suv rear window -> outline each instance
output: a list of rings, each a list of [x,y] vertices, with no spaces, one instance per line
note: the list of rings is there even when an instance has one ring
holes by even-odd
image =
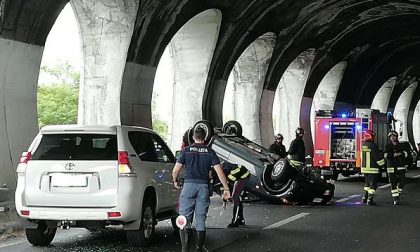
[[[31,158],[33,160],[117,160],[117,139],[116,135],[92,134],[47,134],[42,136],[42,139],[38,147]]]

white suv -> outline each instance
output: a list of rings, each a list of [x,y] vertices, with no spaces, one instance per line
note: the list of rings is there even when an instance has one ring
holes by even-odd
[[[171,219],[174,223],[177,213],[178,191],[173,187],[171,173],[175,160],[173,154],[161,138],[154,132],[145,128],[126,126],[63,126],[45,126],[34,139],[27,152],[23,153],[17,169],[18,178],[15,199],[17,212],[22,218],[22,223],[25,228],[28,241],[34,245],[49,245],[53,239],[57,228],[83,227],[89,229],[103,228],[108,225],[123,225],[129,244],[139,246],[147,245],[151,240],[158,220]]]

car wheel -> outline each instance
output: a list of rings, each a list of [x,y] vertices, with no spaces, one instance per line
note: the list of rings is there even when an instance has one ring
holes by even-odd
[[[237,136],[242,136],[243,131],[242,128],[241,124],[239,122],[232,120],[225,123],[222,129],[222,132],[228,134],[233,134]]]
[[[156,224],[154,208],[150,202],[144,202],[142,212],[142,217],[139,230],[126,230],[126,234],[127,240],[129,245],[134,246],[145,246],[150,245],[154,234],[155,228],[155,222]]]
[[[40,222],[39,221],[38,226],[36,229],[32,229],[26,228],[25,231],[27,239],[32,245],[37,246],[46,246],[50,244],[54,238],[56,233],[57,228],[55,227],[48,227],[45,222]]]
[[[199,127],[204,129],[205,133],[206,131],[206,135],[204,141],[206,143],[208,143],[210,141],[214,134],[214,128],[210,122],[206,120],[203,120],[196,122],[194,126],[191,131],[193,131],[188,135],[191,135],[191,139],[193,134],[193,133],[195,129]]]
[[[285,159],[281,159],[275,163],[273,168],[271,172],[271,179],[276,182],[286,182],[289,177],[286,161]]]

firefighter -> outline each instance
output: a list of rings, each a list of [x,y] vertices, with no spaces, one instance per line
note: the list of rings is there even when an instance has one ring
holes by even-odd
[[[378,175],[380,174],[380,168],[385,165],[385,161],[382,156],[378,149],[377,145],[374,141],[375,133],[371,130],[367,130],[364,135],[365,135],[365,140],[362,146],[362,155],[361,160],[362,162],[361,171],[365,176],[364,196],[361,201],[369,206],[375,205],[374,198],[377,186]]]
[[[289,158],[289,163],[295,168],[302,168],[305,162],[305,147],[303,139],[304,133],[304,129],[300,127],[299,127],[295,130],[296,138],[291,142],[290,147],[288,152]]]
[[[286,149],[282,142],[284,138],[283,137],[280,133],[275,136],[274,143],[270,145],[269,150],[277,155],[281,158],[285,158],[287,155]]]
[[[390,183],[391,183],[391,192],[393,199],[394,205],[399,205],[399,197],[405,184],[405,179],[406,167],[405,165],[409,156],[409,152],[404,145],[400,144],[398,140],[398,134],[396,131],[392,131],[387,135],[390,139],[391,143],[386,146],[384,155],[387,160],[387,171]]]
[[[237,227],[241,225],[245,225],[245,222],[243,214],[242,194],[246,180],[250,177],[250,173],[244,166],[230,163],[225,161],[221,163],[221,165],[227,177],[229,187],[231,195],[231,199],[233,203],[233,214],[232,218],[231,223],[228,224],[227,228]]]
[[[230,193],[226,178],[222,169],[218,158],[215,152],[204,143],[206,133],[203,128],[198,127],[194,131],[193,139],[195,143],[184,148],[173,169],[172,176],[174,185],[177,189],[181,188],[177,179],[181,169],[185,164],[185,176],[183,185],[179,199],[179,216],[177,220],[184,224],[180,231],[180,237],[183,252],[189,251],[188,244],[188,238],[191,231],[191,224],[195,213],[197,235],[196,246],[196,251],[202,251],[206,233],[205,222],[210,204],[209,187],[209,175],[212,165],[224,187],[223,196],[224,201],[230,198]]]

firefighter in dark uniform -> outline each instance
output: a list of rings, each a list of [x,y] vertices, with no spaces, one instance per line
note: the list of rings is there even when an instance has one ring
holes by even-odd
[[[228,183],[231,195],[231,199],[233,203],[233,213],[231,223],[228,224],[227,228],[237,227],[241,225],[245,225],[245,222],[243,214],[242,194],[246,180],[250,177],[250,173],[244,166],[230,163],[226,161],[221,163],[224,172],[227,176]]]
[[[274,143],[270,145],[269,150],[277,155],[281,158],[285,158],[287,155],[286,149],[282,142],[284,138],[283,138],[282,134],[278,133],[275,137]]]
[[[179,189],[178,176],[181,168],[184,164],[186,170],[182,189],[179,200],[179,215],[178,220],[185,225],[180,230],[180,235],[183,252],[189,251],[188,244],[188,238],[191,231],[191,224],[195,213],[197,237],[196,242],[196,251],[202,251],[206,232],[205,223],[210,202],[209,189],[209,173],[212,167],[212,165],[224,187],[223,197],[224,201],[230,198],[229,189],[225,175],[220,165],[219,159],[214,151],[204,143],[206,133],[203,128],[197,127],[194,131],[193,139],[195,143],[189,146],[185,147],[175,165],[172,174],[174,186]]]
[[[291,142],[290,147],[288,153],[289,159],[289,163],[294,167],[300,169],[304,166],[305,160],[305,147],[303,139],[304,133],[304,129],[300,127],[299,127],[295,130],[296,136],[296,138]]]
[[[362,145],[362,151],[361,160],[362,164],[361,167],[361,171],[365,176],[364,195],[362,199],[362,202],[370,206],[375,205],[374,201],[374,197],[376,190],[378,177],[380,173],[380,168],[385,165],[385,161],[382,156],[378,149],[377,145],[374,141],[375,133],[371,130],[367,130],[364,135],[366,139]]]
[[[391,193],[394,201],[394,205],[399,205],[399,197],[405,184],[406,163],[409,155],[409,152],[404,145],[400,144],[398,140],[398,134],[396,131],[392,131],[387,135],[390,139],[391,143],[386,146],[384,155],[387,161],[387,171],[390,183],[391,183]]]

